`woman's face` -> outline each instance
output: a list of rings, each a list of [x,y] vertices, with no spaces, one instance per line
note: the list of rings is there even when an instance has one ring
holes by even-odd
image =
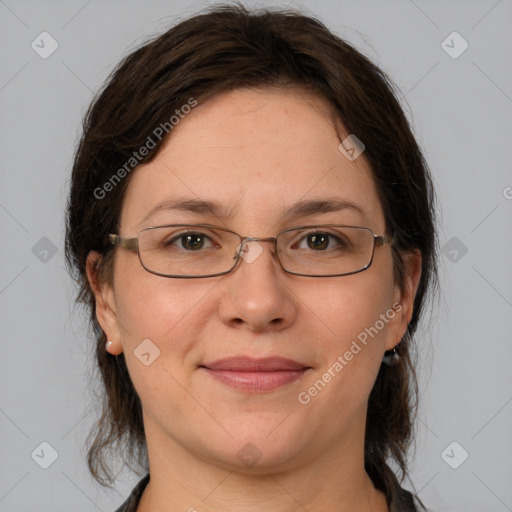
[[[393,348],[404,334],[411,314],[412,294],[402,294],[394,281],[390,246],[376,248],[373,263],[363,272],[341,277],[313,278],[288,274],[281,269],[270,242],[251,242],[254,258],[243,259],[231,274],[199,279],[164,278],[145,271],[136,254],[117,247],[112,287],[102,291],[109,308],[98,302],[98,316],[115,353],[124,352],[130,374],[142,404],[149,450],[156,441],[160,450],[183,450],[203,460],[229,468],[253,465],[280,468],[294,467],[326,454],[334,458],[361,448],[368,397],[380,367],[384,351]],[[168,142],[153,161],[134,170],[124,199],[120,227],[122,237],[135,237],[142,228],[155,225],[204,223],[227,227],[244,236],[273,237],[284,228],[312,224],[342,224],[369,227],[377,234],[385,234],[384,216],[364,153],[352,162],[338,148],[339,142],[325,104],[314,96],[278,89],[238,90],[219,95],[194,109],[175,126]],[[203,366],[227,357],[254,358],[280,357],[294,360],[307,369],[292,373],[274,373],[273,386],[252,389],[234,386],[219,379],[230,372],[211,372]],[[317,200],[351,201],[361,209],[343,208],[337,211],[311,212],[298,218],[285,215],[296,203]],[[162,209],[143,220],[157,204],[182,198],[219,203],[221,211]],[[248,375],[244,382],[262,381],[260,376]],[[279,376],[291,376],[278,386]]]

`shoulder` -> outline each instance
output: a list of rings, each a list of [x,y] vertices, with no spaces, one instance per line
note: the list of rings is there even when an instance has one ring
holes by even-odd
[[[137,507],[139,503],[143,492],[147,485],[149,481],[149,473],[140,480],[132,490],[128,497],[123,503],[115,512],[136,512]]]

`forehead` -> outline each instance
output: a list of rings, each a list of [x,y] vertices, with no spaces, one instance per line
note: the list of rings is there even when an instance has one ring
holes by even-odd
[[[273,226],[297,202],[306,200],[335,199],[356,203],[364,210],[367,226],[378,230],[384,227],[382,211],[369,166],[363,155],[351,162],[338,148],[340,143],[328,105],[321,99],[305,91],[284,89],[241,89],[217,95],[195,108],[181,119],[155,159],[133,171],[124,199],[121,218],[122,229],[132,231],[141,227],[151,209],[160,203],[184,198],[213,201],[222,205],[222,215],[230,220],[230,227],[235,228],[241,224],[248,229],[262,230],[264,225]],[[155,213],[155,221],[165,222],[167,213]],[[349,135],[341,131],[339,136]]]

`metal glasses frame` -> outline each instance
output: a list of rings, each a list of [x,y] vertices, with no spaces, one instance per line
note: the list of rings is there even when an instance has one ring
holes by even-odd
[[[119,234],[109,234],[108,239],[112,245],[117,246],[137,254],[140,262],[143,268],[150,273],[163,277],[172,278],[204,278],[225,275],[233,271],[239,264],[245,244],[250,241],[273,242],[276,249],[275,255],[282,269],[289,274],[308,277],[338,277],[355,274],[363,271],[369,268],[372,264],[376,247],[393,244],[393,237],[389,235],[376,235],[371,228],[356,226],[336,224],[326,224],[298,226],[282,230],[274,237],[268,237],[260,238],[248,236],[243,236],[229,229],[207,224],[164,224],[166,225],[151,226],[143,229],[138,232],[136,237],[128,238],[121,237]],[[174,227],[179,226],[197,228],[201,227],[225,231],[233,234],[239,237],[240,241],[238,252],[233,256],[234,262],[232,267],[226,271],[213,274],[201,275],[179,275],[159,273],[148,268],[143,263],[139,250],[138,238],[141,232],[157,228]],[[339,227],[363,229],[370,232],[373,236],[373,245],[372,252],[369,263],[362,268],[354,271],[337,274],[307,274],[299,273],[287,270],[283,265],[279,257],[277,249],[277,240],[280,235],[286,232],[299,229],[320,228],[324,227]]]

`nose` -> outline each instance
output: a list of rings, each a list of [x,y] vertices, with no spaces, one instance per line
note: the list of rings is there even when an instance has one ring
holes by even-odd
[[[293,323],[297,314],[297,302],[288,282],[290,274],[285,273],[281,267],[276,257],[274,239],[245,239],[242,243],[240,260],[236,268],[223,278],[226,289],[219,306],[219,313],[222,321],[229,326],[248,330],[252,332],[275,332],[285,329]]]

